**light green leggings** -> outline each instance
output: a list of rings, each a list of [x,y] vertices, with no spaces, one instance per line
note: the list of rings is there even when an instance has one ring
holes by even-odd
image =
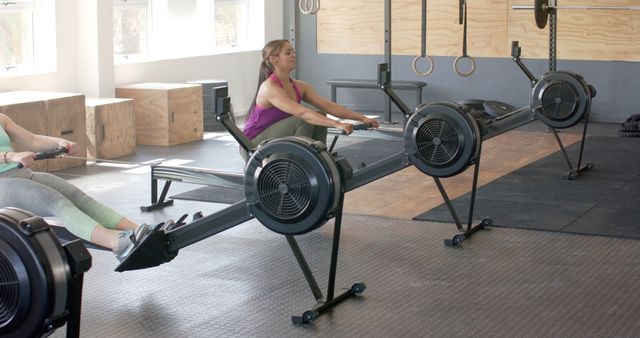
[[[254,138],[253,143],[257,145],[266,140],[280,138],[290,136],[302,136],[310,138],[317,141],[320,141],[326,144],[327,134],[327,127],[312,125],[295,116],[291,116],[275,123]],[[248,154],[241,148],[240,152],[246,163],[248,159]]]
[[[89,242],[94,229],[99,223],[107,228],[114,229],[123,218],[119,213],[95,200],[70,183],[52,174],[39,172],[34,172],[29,169],[15,169],[0,173],[0,207],[13,207],[20,208],[42,217],[54,216],[60,219],[71,233]]]

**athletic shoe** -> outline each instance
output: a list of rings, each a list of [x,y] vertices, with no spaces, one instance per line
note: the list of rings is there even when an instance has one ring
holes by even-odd
[[[149,224],[142,224],[133,231],[129,230],[126,230],[119,233],[117,243],[113,250],[114,253],[119,261],[121,261],[129,255],[133,250],[151,231]]]
[[[171,231],[176,225],[174,221],[170,219],[163,223],[159,230],[161,230],[165,232],[165,233]]]
[[[121,261],[128,255],[129,255],[135,246],[135,242],[133,240],[135,237],[133,231],[129,230],[126,230],[119,233],[118,236],[116,245],[113,249],[114,254],[119,261]]]
[[[144,223],[139,226],[134,231],[134,235],[135,235],[134,239],[136,245],[139,243],[152,231],[150,226],[148,224]]]

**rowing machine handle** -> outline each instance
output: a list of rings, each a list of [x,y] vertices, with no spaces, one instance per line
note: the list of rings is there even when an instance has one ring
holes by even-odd
[[[353,130],[366,130],[371,129],[371,125],[367,123],[356,123],[358,124],[353,124]],[[333,140],[329,148],[329,152],[332,153],[335,145],[337,141],[339,135],[346,135],[346,131],[339,129],[340,132],[334,136]]]
[[[64,153],[68,153],[70,151],[65,147],[58,147],[56,148],[47,150],[40,152],[35,153],[33,157],[34,157],[34,160],[40,160],[54,158]],[[21,164],[23,163],[18,163],[17,167],[20,168],[25,167]]]
[[[353,124],[353,131],[360,130],[367,130],[372,129],[371,125],[363,122],[364,123],[359,123]],[[340,134],[342,135],[346,135],[345,131],[341,129]]]

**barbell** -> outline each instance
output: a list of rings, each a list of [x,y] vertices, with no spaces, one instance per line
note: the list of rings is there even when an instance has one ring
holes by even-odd
[[[565,9],[576,10],[640,10],[640,6],[605,6],[583,5],[566,5],[560,6],[555,4],[555,0],[550,6],[549,0],[534,0],[534,5],[513,5],[512,10],[534,10],[534,14],[537,27],[541,29],[545,28],[551,10]]]

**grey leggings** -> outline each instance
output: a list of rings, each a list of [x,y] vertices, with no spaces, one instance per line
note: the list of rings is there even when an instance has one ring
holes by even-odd
[[[44,217],[51,216],[59,218],[70,232],[83,239],[89,241],[95,227],[99,224],[111,229],[115,229],[117,224],[122,220],[123,216],[95,200],[70,183],[54,175],[40,172],[34,172],[29,169],[13,169],[6,172],[0,173],[0,207],[15,207],[29,211],[38,216]]]
[[[257,145],[263,141],[270,139],[274,139],[289,136],[302,136],[326,143],[327,133],[327,127],[312,125],[295,116],[291,116],[277,122],[272,125],[253,139],[253,143]],[[239,150],[246,163],[248,156],[244,149]]]

